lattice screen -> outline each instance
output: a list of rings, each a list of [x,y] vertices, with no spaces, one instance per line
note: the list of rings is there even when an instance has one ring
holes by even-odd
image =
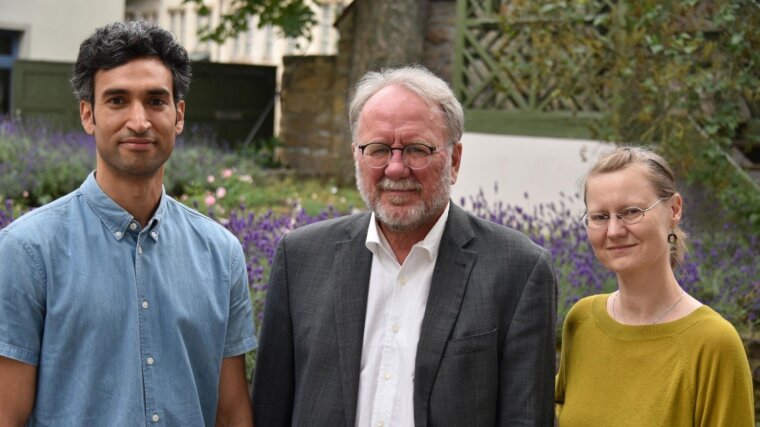
[[[459,38],[455,85],[460,99],[467,109],[510,110],[525,110],[541,112],[599,112],[608,108],[609,92],[603,85],[601,78],[613,57],[606,34],[609,5],[606,1],[579,1],[572,11],[564,11],[562,18],[545,7],[550,2],[530,0],[458,0]]]

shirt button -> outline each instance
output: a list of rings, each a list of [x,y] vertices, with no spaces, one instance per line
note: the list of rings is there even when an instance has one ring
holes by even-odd
[[[142,246],[138,246],[137,248],[138,250],[138,254],[142,254],[143,252]]]
[[[384,426],[384,422],[383,420],[379,420],[377,423],[377,425],[378,427],[382,427]]]
[[[122,232],[118,231],[114,233],[114,236],[117,238],[121,238],[122,234]]]
[[[388,372],[387,371],[384,375],[384,379],[387,380],[389,380],[391,376],[392,375]]]
[[[149,366],[154,364],[154,359],[152,357],[148,357],[146,360],[147,365],[149,365]]]
[[[158,414],[153,414],[151,418],[152,422],[154,422],[154,423],[158,422],[160,418]]]
[[[405,277],[401,277],[400,279],[399,277],[399,284],[403,286],[404,285],[408,282],[407,281]]]
[[[149,305],[148,301],[146,300],[144,300],[141,305],[143,309],[148,309]]]
[[[129,228],[132,230],[136,230],[137,226],[137,224],[133,222],[133,224],[132,222],[129,226]]]
[[[395,333],[397,333],[400,329],[399,325],[398,324],[394,324],[392,327],[392,331]]]
[[[150,235],[152,238],[156,239],[157,237],[157,233],[155,232],[151,232]]]

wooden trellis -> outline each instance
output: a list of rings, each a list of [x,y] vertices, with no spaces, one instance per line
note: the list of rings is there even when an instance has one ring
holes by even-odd
[[[568,27],[568,23],[558,21],[557,17],[547,18],[538,13],[528,16],[516,13],[515,0],[458,0],[458,35],[453,83],[458,96],[468,113],[468,128],[476,127],[488,130],[504,128],[504,132],[551,136],[588,136],[588,122],[608,108],[609,93],[604,88],[593,82],[584,81],[589,74],[604,72],[605,63],[598,51],[583,43],[603,43],[604,37],[599,37],[600,25],[593,25],[593,18],[605,11],[584,10],[583,15],[589,21],[577,20],[572,23],[573,31],[578,33],[578,38],[546,37],[552,32],[542,31],[542,39],[531,29],[557,27],[559,31]],[[602,2],[588,2],[598,7],[606,5]],[[555,72],[562,66],[562,73]],[[598,69],[590,73],[590,68]]]

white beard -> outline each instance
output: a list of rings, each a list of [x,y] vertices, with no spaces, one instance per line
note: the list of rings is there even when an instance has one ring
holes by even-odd
[[[432,190],[432,197],[429,201],[420,200],[414,205],[401,212],[390,209],[381,202],[381,194],[383,190],[414,190],[418,192],[422,191],[422,185],[409,178],[402,180],[395,181],[385,177],[378,181],[372,194],[362,178],[358,165],[356,165],[356,181],[359,192],[367,207],[371,209],[382,224],[395,231],[407,231],[416,229],[430,222],[434,221],[449,201],[451,181],[451,158],[448,157],[441,172],[440,179],[437,187]],[[404,202],[402,198],[395,200],[391,197],[390,205]]]

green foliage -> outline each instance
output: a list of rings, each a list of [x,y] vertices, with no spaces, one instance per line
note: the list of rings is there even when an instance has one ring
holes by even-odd
[[[223,217],[243,205],[255,212],[262,213],[269,211],[279,214],[303,210],[306,214],[315,215],[331,207],[340,212],[347,212],[356,207],[362,207],[364,204],[354,187],[343,187],[317,179],[298,178],[286,171],[261,171],[252,174],[239,167],[225,167],[214,169],[209,169],[194,178],[191,185],[186,186],[182,193],[175,193],[184,203],[196,207],[203,212]]]
[[[603,117],[594,126],[594,136],[605,140],[654,146],[674,164],[678,174],[711,190],[737,219],[749,218],[752,229],[760,230],[760,188],[732,161],[729,153],[734,142],[740,140],[747,144],[760,144],[760,132],[750,126],[760,117],[760,4],[751,0],[716,0],[711,2],[694,0],[631,0],[614,2],[605,0],[543,1],[515,0],[502,12],[504,32],[524,37],[530,50],[529,64],[534,82],[551,88],[544,105],[560,104],[562,108],[580,112],[599,112]],[[503,61],[505,70],[512,70],[512,63]]]
[[[199,34],[202,40],[210,40],[221,43],[230,38],[236,37],[239,33],[246,32],[249,28],[250,17],[259,16],[258,27],[262,28],[267,25],[271,25],[280,29],[284,36],[291,38],[302,38],[310,39],[310,29],[316,22],[314,14],[304,0],[231,0],[227,9],[221,16],[221,21],[217,26],[199,29]],[[198,5],[198,15],[203,16],[210,16],[211,10],[200,0],[183,0],[184,4],[190,3]]]
[[[278,151],[282,145],[282,141],[277,137],[275,136],[270,138],[255,140],[248,146],[244,146],[236,147],[236,151],[241,156],[253,158],[257,164],[263,168],[270,169],[275,169],[283,166],[278,157]]]

